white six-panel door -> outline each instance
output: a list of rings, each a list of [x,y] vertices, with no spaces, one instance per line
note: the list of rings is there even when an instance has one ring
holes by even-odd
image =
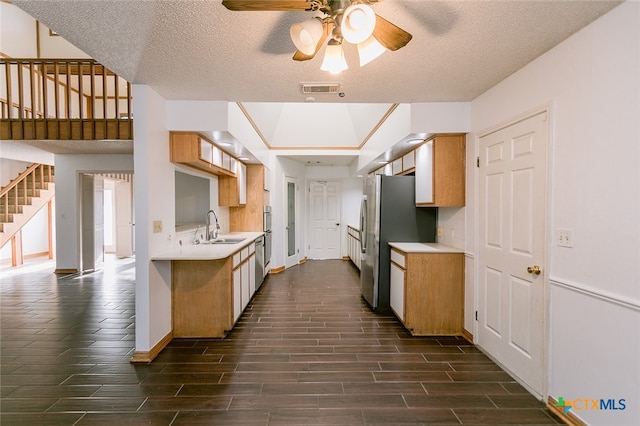
[[[545,111],[521,120],[506,127],[480,137],[479,206],[478,301],[478,344],[537,394],[543,397],[545,390],[545,342],[546,312],[545,307],[546,281],[545,277],[546,213],[546,189],[548,130],[547,112]]]
[[[309,227],[310,231],[309,238],[309,258],[314,259],[339,259],[342,257],[341,250],[341,229],[340,225],[341,209],[341,186],[340,182],[327,181],[315,181],[310,182],[309,195]]]

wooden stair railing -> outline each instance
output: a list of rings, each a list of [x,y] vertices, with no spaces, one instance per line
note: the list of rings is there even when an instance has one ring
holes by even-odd
[[[54,196],[54,166],[39,164],[33,164],[7,185],[0,190],[0,248],[11,240],[12,244],[12,262],[14,266],[22,263],[21,242],[21,229],[44,205],[49,205],[49,238],[49,257],[52,258],[52,229],[51,202]],[[16,247],[20,248],[17,253]]]
[[[132,95],[131,84],[126,81],[95,61],[86,59],[32,59],[0,58],[0,74],[5,80],[0,89],[0,139],[7,140],[102,140],[106,139],[129,140],[133,138],[133,122],[131,116],[131,105]]]

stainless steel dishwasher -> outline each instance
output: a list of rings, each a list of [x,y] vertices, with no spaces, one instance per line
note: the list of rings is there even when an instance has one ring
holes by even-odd
[[[255,259],[256,257],[255,267],[256,291],[261,286],[264,280],[264,270],[265,264],[264,253],[264,236],[259,236],[255,241]]]

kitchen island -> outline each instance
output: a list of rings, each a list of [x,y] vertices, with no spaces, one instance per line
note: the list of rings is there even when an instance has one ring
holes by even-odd
[[[456,248],[436,243],[415,243],[391,242],[390,293],[390,304],[393,312],[412,335],[426,336],[431,335],[463,335],[464,303],[464,251]]]
[[[191,240],[177,242],[174,249],[151,257],[151,261],[171,261],[172,273],[172,337],[177,338],[210,338],[223,337],[230,331],[255,292],[256,287],[255,264],[255,240],[264,234],[260,232],[238,232],[219,236],[217,243],[203,241],[199,244],[192,244]]]

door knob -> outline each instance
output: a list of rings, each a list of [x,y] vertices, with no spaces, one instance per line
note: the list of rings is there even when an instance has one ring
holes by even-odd
[[[536,265],[532,266],[527,267],[527,272],[531,274],[538,275],[540,275],[541,271],[541,270],[540,266]]]

